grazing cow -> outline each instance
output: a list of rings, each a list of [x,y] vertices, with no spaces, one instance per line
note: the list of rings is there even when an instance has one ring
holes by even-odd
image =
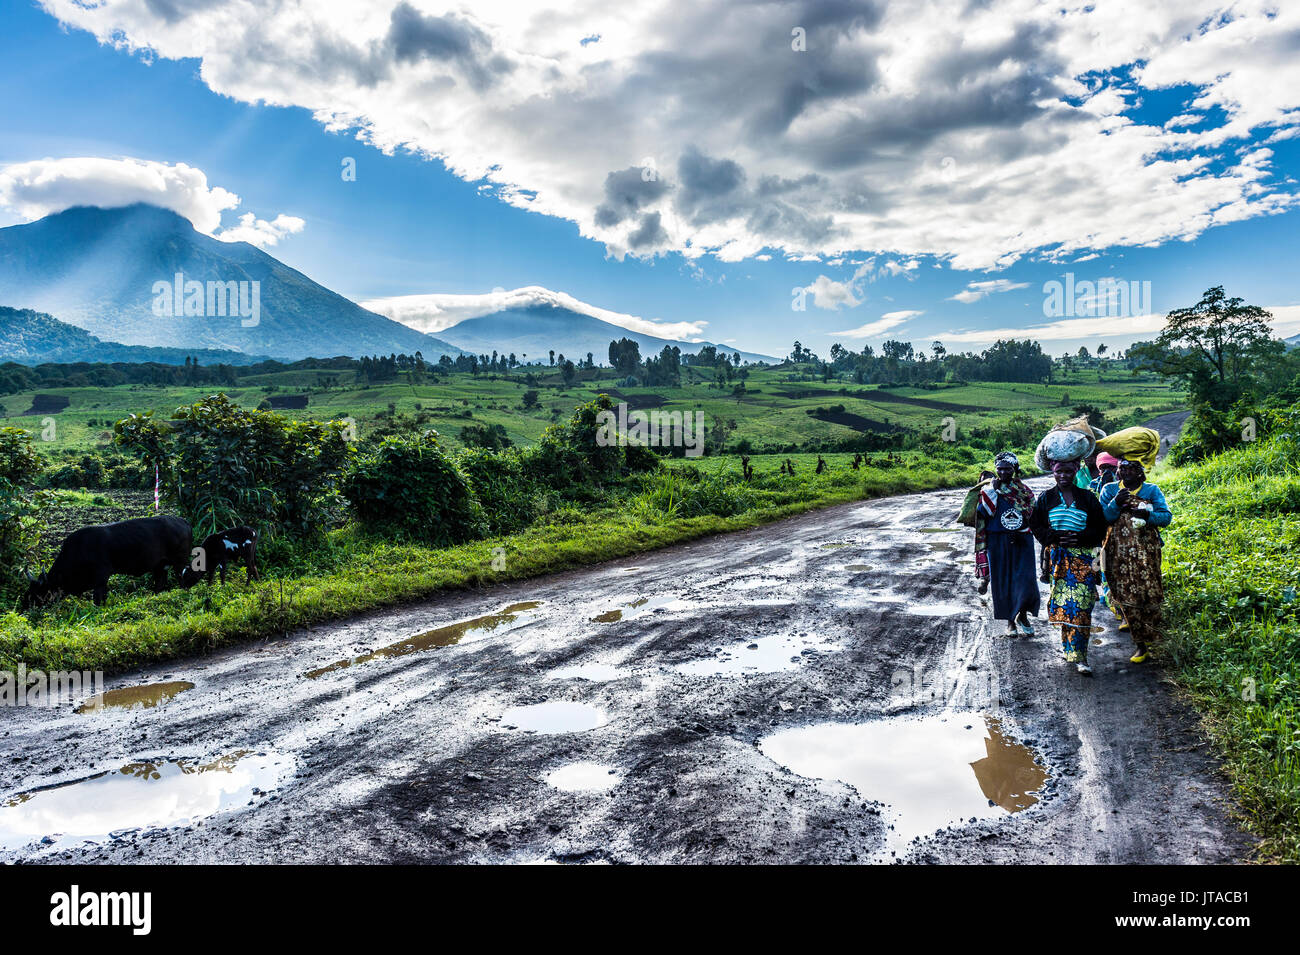
[[[167,570],[170,566],[179,578],[188,563],[193,532],[189,523],[179,518],[167,516],[135,519],[80,528],[66,537],[50,570],[32,581],[21,603],[23,610],[61,595],[74,596],[92,590],[95,604],[103,604],[106,598],[109,577],[115,574],[134,576],[152,574],[155,590],[163,590],[167,585]]]
[[[206,575],[207,582],[211,585],[215,573],[219,571],[222,585],[226,583],[227,565],[243,561],[249,582],[260,578],[256,563],[257,530],[246,526],[240,526],[212,534],[205,538],[201,546],[202,566],[196,570],[192,562],[181,574],[181,586],[189,587],[197,583],[200,577]]]

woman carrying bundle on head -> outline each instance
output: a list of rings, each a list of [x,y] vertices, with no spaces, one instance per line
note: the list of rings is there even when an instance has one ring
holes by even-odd
[[[1098,573],[1094,564],[1094,550],[1103,542],[1108,524],[1098,498],[1090,491],[1077,483],[1081,460],[1092,452],[1095,440],[1091,432],[1063,427],[1050,431],[1037,448],[1035,458],[1038,468],[1052,472],[1055,484],[1037,498],[1030,521],[1031,530],[1047,552],[1051,587],[1048,605],[1048,620],[1061,628],[1062,649],[1066,662],[1074,664],[1081,675],[1092,675],[1087,659],[1089,639],[1092,631],[1091,612],[1097,600]]]
[[[1104,561],[1112,608],[1126,623],[1136,644],[1136,651],[1130,660],[1137,664],[1145,662],[1150,645],[1158,640],[1162,626],[1163,582],[1162,577],[1162,540],[1159,529],[1172,523],[1172,514],[1159,487],[1146,481],[1146,471],[1139,461],[1125,459],[1119,463],[1118,481],[1103,488],[1100,500],[1105,515],[1112,525],[1106,540]]]
[[[1041,600],[1036,575],[1033,539],[1029,526],[1035,495],[1021,479],[1018,459],[1011,452],[1002,452],[995,457],[995,478],[980,491],[976,508],[975,543],[977,564],[982,578],[990,580],[993,600],[994,619],[1006,621],[1006,636],[1032,635],[1034,630],[1027,616],[1039,614]]]

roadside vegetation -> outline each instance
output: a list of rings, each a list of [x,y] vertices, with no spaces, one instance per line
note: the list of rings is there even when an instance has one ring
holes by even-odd
[[[384,438],[345,449],[347,465],[314,471],[321,482],[337,481],[340,491],[300,496],[296,509],[284,507],[285,482],[244,485],[231,480],[236,471],[258,480],[229,446],[237,435],[260,434],[281,451],[287,470],[301,471],[276,428],[293,433],[302,426],[271,412],[244,412],[215,397],[183,411],[180,430],[165,429],[149,419],[126,419],[117,426],[121,445],[160,465],[168,511],[184,515],[198,530],[232,518],[229,508],[240,503],[270,528],[259,555],[265,580],[252,586],[237,572],[225,583],[152,593],[143,579],[114,578],[106,605],[96,608],[88,597],[66,599],[28,614],[0,611],[0,669],[120,670],[421,598],[449,588],[474,587],[597,563],[712,534],[743,529],[819,507],[871,497],[965,484],[974,480],[984,462],[973,448],[947,445],[923,454],[736,456],[667,460],[639,447],[600,446],[595,442],[596,413],[612,404],[607,397],[579,406],[565,424],[550,428],[536,446],[523,449],[447,451],[432,433]],[[50,507],[57,512],[104,505],[104,496],[59,491]],[[312,434],[300,453],[319,464],[315,438],[332,439],[328,430]],[[135,516],[152,513],[151,495],[134,495]],[[257,444],[246,442],[240,453],[256,460]],[[11,607],[18,591],[11,588],[5,598]],[[59,541],[51,538],[43,551],[48,555]]]
[[[1169,654],[1176,678],[1190,692],[1222,754],[1237,791],[1244,820],[1260,839],[1264,859],[1300,863],[1300,562],[1300,403],[1266,413],[1260,422],[1269,432],[1263,438],[1174,471],[1160,481],[1176,514],[1165,548]]]

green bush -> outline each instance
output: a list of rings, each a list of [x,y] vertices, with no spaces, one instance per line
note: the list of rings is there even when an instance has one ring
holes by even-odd
[[[621,477],[626,463],[625,449],[613,441],[602,444],[599,438],[601,431],[600,412],[613,412],[614,402],[603,393],[597,399],[577,406],[567,423],[547,426],[537,445],[525,452],[525,465],[533,479],[563,492],[582,485],[599,485]]]
[[[358,523],[370,531],[443,547],[486,536],[489,522],[467,479],[443,450],[434,431],[428,431],[418,437],[398,436],[384,439],[376,450],[359,458],[344,478],[342,490]]]
[[[6,427],[0,429],[0,600],[8,601],[17,597],[26,586],[25,574],[36,546],[38,534],[38,517],[47,497],[41,492],[32,492],[28,486],[41,474],[45,461],[33,443],[31,433],[21,429]]]
[[[544,490],[528,474],[522,454],[516,449],[495,452],[478,448],[468,448],[455,455],[455,463],[465,477],[472,492],[482,506],[491,536],[498,536],[518,531],[531,524],[539,516],[544,506]]]
[[[732,473],[702,473],[694,468],[663,469],[643,478],[642,493],[632,503],[633,511],[647,520],[682,519],[709,514],[725,517],[733,516],[755,507],[758,502],[758,495]]]
[[[159,466],[165,500],[193,525],[197,537],[242,523],[300,536],[318,536],[326,524],[331,500],[336,496],[339,479],[352,451],[347,441],[344,422],[296,421],[274,412],[242,409],[223,395],[215,395],[176,411],[172,421],[159,420],[150,412],[125,418],[114,425],[116,443],[136,453],[148,466]]]

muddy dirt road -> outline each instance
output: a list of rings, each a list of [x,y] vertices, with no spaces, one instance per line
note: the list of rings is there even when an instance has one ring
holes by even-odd
[[[1034,638],[1006,639],[973,586],[968,530],[949,524],[961,494],[949,491],[842,506],[754,530],[572,573],[437,600],[110,681],[110,689],[168,683],[134,694],[135,707],[10,710],[0,735],[0,860],[103,862],[891,862],[1223,862],[1243,858],[1250,843],[1228,819],[1225,788],[1192,718],[1172,699],[1159,670],[1128,665],[1129,645],[1102,610],[1091,680],[1060,663],[1054,632],[1040,621]]]

